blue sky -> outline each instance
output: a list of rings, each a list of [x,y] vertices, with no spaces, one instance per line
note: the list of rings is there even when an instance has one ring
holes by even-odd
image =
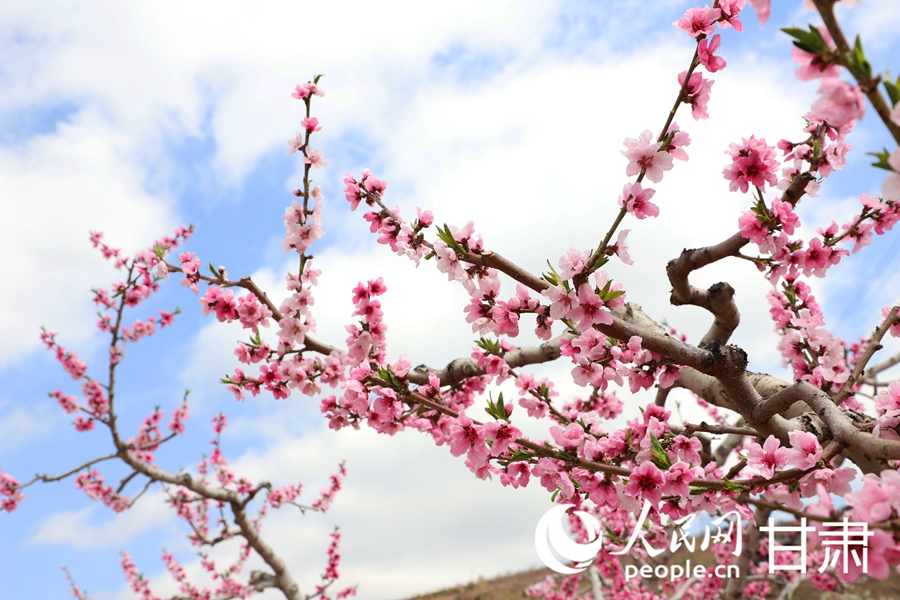
[[[51,3],[0,7],[0,238],[3,273],[0,360],[0,469],[26,480],[34,472],[57,473],[108,449],[102,434],[76,434],[46,392],[75,388],[37,342],[43,324],[95,368],[102,368],[104,339],[94,333],[90,289],[118,278],[88,244],[88,229],[103,230],[109,242],[131,252],[184,223],[198,228],[187,249],[237,275],[250,274],[277,298],[286,260],[281,253],[282,213],[299,181],[299,160],[284,155],[285,143],[299,127],[300,104],[289,96],[292,87],[323,71],[326,94],[313,108],[325,127],[316,142],[330,166],[313,174],[326,191],[325,236],[313,250],[324,272],[315,307],[322,339],[341,344],[351,311],[349,292],[357,280],[386,276],[389,353],[436,365],[468,353],[472,337],[461,316],[465,295],[425,268],[419,271],[375,245],[360,215],[348,213],[340,178],[368,167],[389,181],[389,199],[409,215],[417,204],[433,210],[439,222],[461,225],[472,218],[491,247],[536,270],[574,245],[592,246],[625,180],[620,141],[660,127],[677,89],[675,78],[691,58],[691,41],[671,25],[691,4],[670,0],[647,2],[471,2],[424,9],[421,3],[271,4],[251,10],[238,3]],[[133,429],[156,403],[170,411],[190,387],[193,411],[187,434],[159,455],[168,468],[193,465],[209,447],[209,419],[222,408],[234,423],[224,438],[226,454],[250,475],[282,484],[302,480],[311,499],[340,459],[348,460],[346,487],[329,515],[304,517],[284,511],[270,519],[266,529],[308,587],[323,564],[327,533],[336,522],[344,530],[344,582],[359,583],[362,598],[394,598],[538,564],[530,539],[549,498],[537,487],[517,492],[475,480],[460,462],[412,431],[389,439],[365,431],[329,433],[310,399],[234,401],[216,382],[236,365],[230,351],[239,333],[200,316],[196,299],[173,281],[132,319],[180,306],[176,325],[128,349],[119,386],[124,425]],[[708,122],[695,123],[686,112],[677,119],[694,140],[689,164],[677,166],[657,187],[662,219],[632,225],[632,270],[615,273],[638,304],[697,338],[708,323],[704,315],[670,307],[662,266],[682,248],[716,242],[731,234],[748,198],[729,193],[721,175],[727,143],[756,132],[770,141],[796,136],[816,85],[793,80],[788,41],[776,28],[810,20],[798,2],[784,2],[763,30],[748,10],[742,36],[726,30],[722,52],[730,66],[715,77]],[[68,593],[61,564],[97,599],[130,597],[118,564],[118,551],[127,549],[147,576],[160,576],[162,546],[192,563],[183,529],[153,495],[117,518],[65,482],[32,487],[18,512],[0,519],[0,587],[13,598],[62,597]],[[837,268],[818,294],[840,334],[854,338],[875,324],[880,307],[897,300],[896,240],[887,236]],[[765,283],[743,262],[697,275],[705,285],[726,277],[737,289],[744,325],[736,338],[750,353],[754,369],[780,369],[764,299]],[[821,198],[802,208],[807,232],[854,214],[856,194],[879,191],[881,176],[858,151],[847,169],[828,180]],[[900,71],[887,60],[900,54],[889,25],[900,23],[900,12],[891,0],[866,0],[848,16],[848,30],[862,32],[872,64]],[[864,152],[889,145],[871,112],[850,141]],[[544,368],[548,375],[565,375],[565,364]]]

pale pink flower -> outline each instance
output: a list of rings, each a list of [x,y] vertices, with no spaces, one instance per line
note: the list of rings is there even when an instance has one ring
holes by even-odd
[[[662,472],[650,461],[645,461],[638,467],[632,471],[629,481],[624,490],[627,496],[649,500],[653,506],[657,506],[661,500],[662,492],[661,488],[664,482],[664,477]]]
[[[700,452],[702,445],[700,440],[694,437],[688,438],[682,435],[676,435],[673,439],[670,450],[674,451],[680,460],[690,464],[699,465],[701,461]]]
[[[878,523],[891,518],[894,508],[894,499],[889,496],[885,488],[893,492],[893,496],[897,496],[895,486],[883,486],[881,478],[872,474],[868,474],[863,477],[863,485],[859,490],[846,494],[845,499],[848,505],[853,507],[852,513],[855,519],[871,523]]]
[[[668,133],[674,132],[671,140],[668,145],[664,150],[670,154],[673,158],[687,162],[689,157],[683,147],[687,146],[691,144],[690,136],[687,132],[680,130],[677,122],[673,122],[669,128]]]
[[[751,185],[764,189],[766,184],[774,187],[777,183],[776,170],[778,166],[775,148],[767,145],[764,138],[758,139],[752,136],[748,138],[742,138],[742,144],[732,143],[725,153],[732,157],[733,163],[723,170],[723,175],[729,182],[729,189],[734,192],[739,189],[745,194]]]
[[[604,309],[604,304],[599,295],[591,288],[589,284],[582,284],[578,290],[578,298],[579,304],[569,312],[567,316],[572,319],[579,322],[578,328],[579,332],[583,332],[588,329],[592,328],[594,324],[612,324],[612,318],[609,312]]]
[[[505,422],[489,422],[484,425],[485,440],[491,441],[490,455],[494,457],[499,456],[508,450],[508,446],[521,436],[522,432],[517,428]]]
[[[823,80],[818,91],[820,96],[811,106],[809,117],[825,121],[830,125],[836,128],[842,127],[855,119],[861,119],[865,112],[865,98],[859,88],[835,77],[828,77]]]
[[[320,131],[321,127],[317,118],[315,117],[306,117],[301,121],[301,125],[305,128],[307,132],[311,133]]]
[[[771,12],[771,0],[749,0],[750,5],[757,11],[758,20],[760,25],[764,25],[767,21]]]
[[[746,211],[739,218],[739,229],[743,238],[748,239],[758,245],[762,246],[766,241],[769,236],[769,231],[767,226],[760,221],[758,215],[752,211]]]
[[[485,440],[485,432],[483,426],[473,424],[470,418],[465,413],[461,413],[457,419],[457,425],[450,430],[450,446],[452,456],[459,456],[466,452],[468,458],[477,469],[487,464],[489,453]]]
[[[698,57],[702,65],[712,74],[726,67],[726,61],[713,53],[721,46],[721,35],[717,34],[709,38],[705,38],[698,43]]]
[[[307,149],[307,156],[305,156],[303,162],[310,165],[314,168],[320,168],[327,166],[327,162],[322,158],[322,149]]]
[[[689,484],[697,477],[696,473],[687,462],[679,461],[671,465],[668,470],[663,473],[664,482],[661,488],[661,493],[667,495],[674,495],[686,498],[690,493]],[[702,476],[702,469],[695,467],[700,473]]]
[[[742,22],[737,18],[745,5],[746,0],[719,0],[718,7],[722,14],[718,24],[720,28],[725,29],[732,26],[739,32],[743,32]]]
[[[683,18],[673,23],[678,28],[686,32],[692,37],[696,38],[701,35],[708,35],[712,34],[716,27],[716,23],[721,16],[721,11],[717,8],[709,8],[708,6],[704,8],[697,7],[688,9]]]
[[[616,243],[610,248],[619,258],[624,264],[630,265],[634,264],[628,252],[627,237],[630,230],[626,229],[619,232]]]
[[[529,482],[531,473],[528,464],[522,461],[508,463],[505,471],[501,475],[501,484],[505,486],[512,486],[513,488],[526,487]]]
[[[590,252],[586,251],[581,251],[573,247],[568,250],[565,256],[561,257],[558,262],[560,270],[560,279],[565,280],[570,279],[584,270],[590,257]]]
[[[626,206],[628,212],[640,220],[650,217],[656,217],[659,213],[659,208],[650,201],[656,191],[651,188],[644,189],[639,183],[628,183],[624,186],[622,195],[619,198],[619,206]]]
[[[298,132],[295,137],[287,141],[288,149],[285,155],[289,155],[297,152],[305,145],[303,134]]]
[[[653,182],[658,182],[662,179],[664,171],[670,170],[673,166],[672,156],[666,151],[660,151],[659,145],[653,138],[652,131],[646,130],[637,138],[626,138],[624,142],[626,149],[620,153],[629,160],[626,170],[626,175],[630,177],[644,172],[649,180]]]
[[[694,72],[688,81],[682,101],[692,106],[692,117],[696,120],[707,119],[709,116],[706,109],[709,99],[711,88],[714,81],[705,79],[699,72]],[[687,75],[687,71],[682,71],[677,78],[680,85],[684,85],[685,79]]]
[[[804,496],[809,497],[813,496],[818,490],[818,486],[822,486],[828,492],[842,497],[851,492],[850,482],[854,480],[856,476],[856,471],[852,468],[846,467],[833,470],[829,468],[818,469],[807,474],[800,481],[800,489]]]
[[[882,185],[882,195],[885,200],[900,202],[900,148],[893,151],[888,160],[888,164],[893,168],[895,172],[888,175],[885,179]]]
[[[584,439],[585,432],[582,426],[577,423],[570,423],[565,429],[555,426],[551,427],[549,431],[556,443],[565,448],[574,448],[579,446]]]
[[[847,562],[846,572],[843,567],[835,569],[835,574],[841,581],[851,583],[857,581],[863,573],[863,564],[866,565],[866,575],[871,578],[883,580],[888,578],[891,571],[890,566],[900,563],[900,549],[894,541],[892,535],[881,530],[874,530],[866,545],[866,554],[867,558],[864,564],[861,559],[858,565],[852,553],[862,553],[856,549],[849,550],[852,556]]]
[[[822,456],[822,449],[816,436],[812,433],[795,430],[788,433],[792,447],[788,452],[787,457],[787,461],[799,469],[809,469],[815,466]]]
[[[769,479],[773,477],[775,470],[784,466],[787,462],[789,449],[780,447],[780,442],[775,436],[769,436],[762,447],[756,443],[752,443],[747,446],[748,455],[747,460],[748,468],[753,472],[757,473],[761,476]]]

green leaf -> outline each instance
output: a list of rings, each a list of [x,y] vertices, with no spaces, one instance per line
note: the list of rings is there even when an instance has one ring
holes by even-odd
[[[670,458],[660,442],[652,432],[649,432],[651,439],[651,452],[654,458],[653,462],[663,469],[667,469],[671,466],[671,462]]]
[[[445,223],[442,230],[439,226],[437,229],[439,238],[449,247],[455,251],[459,255],[464,255],[468,253],[465,250],[454,237],[450,230],[448,225]]]
[[[892,107],[897,105],[900,100],[900,87],[896,84],[892,82],[887,79],[884,79],[883,84],[891,103]]]
[[[552,285],[558,285],[561,281],[560,277],[558,273],[552,265],[548,259],[547,264],[550,270],[549,273],[543,273],[542,277]]]
[[[501,399],[496,402],[489,399],[488,406],[484,409],[493,419],[509,422],[509,416]]]
[[[722,478],[725,485],[726,490],[740,492],[748,491],[745,486],[737,484],[731,481],[727,478]]]
[[[489,354],[494,355],[501,356],[503,352],[499,344],[499,341],[495,341],[487,338],[481,338],[475,341],[475,344]]]
[[[601,254],[595,257],[595,259],[588,264],[586,271],[588,272],[592,272],[606,265],[609,261],[609,257],[604,253]]]
[[[875,157],[877,159],[876,162],[871,163],[872,166],[893,172],[895,171],[888,162],[890,156],[890,152],[886,149],[881,152],[869,152],[865,154]]]
[[[883,83],[893,107],[900,101],[900,77],[895,81],[892,80],[890,70],[886,70],[883,80]]]
[[[323,76],[324,78],[324,74],[318,74],[314,76],[313,82],[314,84],[318,84],[318,83]]]
[[[780,30],[794,38],[794,45],[808,53],[819,55],[827,54],[831,50],[818,29],[810,24],[809,31],[797,28],[784,28]]]

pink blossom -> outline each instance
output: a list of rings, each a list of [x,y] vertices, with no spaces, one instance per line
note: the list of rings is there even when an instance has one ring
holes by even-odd
[[[694,437],[688,438],[682,435],[678,435],[673,438],[673,442],[670,447],[670,450],[674,451],[680,460],[690,464],[699,465],[701,461],[700,452],[702,445],[700,440]]]
[[[634,265],[633,261],[628,253],[627,236],[630,232],[630,230],[626,229],[619,232],[616,243],[612,246],[610,248],[619,258],[625,265]]]
[[[688,9],[683,18],[673,23],[678,28],[686,32],[692,37],[696,38],[701,35],[708,35],[712,34],[716,27],[716,23],[721,16],[721,11],[717,8],[709,8],[708,6],[704,8],[697,7]]]
[[[724,177],[730,181],[729,188],[732,192],[740,189],[745,194],[751,185],[764,189],[767,182],[771,186],[776,185],[777,181],[776,171],[778,164],[776,157],[775,148],[767,145],[764,139],[756,139],[754,135],[749,138],[743,138],[741,144],[731,143],[726,153],[732,157],[733,163],[723,170]]]
[[[680,130],[677,122],[673,122],[667,132],[667,136],[671,134],[671,139],[667,146],[664,150],[668,152],[673,158],[687,162],[689,157],[683,147],[687,146],[691,144],[691,140],[690,136],[687,132]]]
[[[691,105],[692,109],[692,117],[696,120],[707,119],[709,116],[706,109],[709,99],[711,88],[714,81],[705,79],[699,72],[694,72],[688,81],[682,99],[684,103]],[[684,85],[687,71],[682,71],[677,78],[680,85]]]
[[[743,32],[742,22],[737,18],[744,7],[746,0],[720,0],[718,6],[722,14],[719,23],[719,27],[726,29],[732,25],[737,32]]]
[[[628,212],[640,220],[650,217],[656,217],[659,213],[659,208],[650,201],[656,191],[651,188],[643,189],[640,183],[626,183],[619,198],[619,206],[626,206]]]
[[[672,156],[667,152],[659,148],[659,144],[654,140],[651,131],[645,130],[638,139],[626,138],[624,142],[626,149],[620,153],[629,160],[626,170],[626,175],[630,177],[643,172],[652,183],[661,181],[664,171],[670,170],[673,166]]]
[[[318,169],[327,166],[327,162],[322,158],[322,149],[307,149],[306,155],[303,160],[304,163],[309,164],[314,168]]]
[[[487,463],[489,453],[485,441],[484,428],[480,425],[475,425],[465,413],[461,413],[457,419],[457,426],[452,429],[450,435],[450,447],[452,456],[459,456],[466,452],[469,459],[476,468],[483,466]]]
[[[788,452],[786,456],[787,461],[798,469],[809,469],[815,466],[822,456],[822,449],[816,436],[812,433],[795,430],[788,433],[792,447]]]
[[[655,506],[659,504],[662,494],[661,488],[665,481],[662,473],[651,461],[646,461],[632,471],[629,481],[624,490],[627,495],[633,498],[640,498],[648,500]]]
[[[869,577],[882,580],[887,579],[891,571],[890,566],[900,564],[900,549],[895,542],[891,534],[875,529],[866,546],[867,559],[866,564],[866,573]],[[862,559],[858,565],[852,556],[847,562],[846,572],[843,567],[835,569],[835,575],[842,581],[851,583],[856,581],[863,573],[863,564]],[[849,551],[856,554],[860,551],[855,549]]]
[[[501,422],[489,422],[484,425],[485,440],[493,442],[490,449],[491,456],[496,457],[507,451],[510,444],[515,442],[518,438],[522,436],[522,432],[517,428],[507,423]]]
[[[771,0],[748,0],[750,4],[757,12],[758,21],[760,25],[764,25],[767,21],[770,15],[771,9]]]
[[[793,61],[799,66],[795,73],[796,77],[802,81],[808,81],[819,78],[835,78],[840,76],[840,69],[837,64],[827,61],[819,54],[807,52],[795,46],[791,50],[791,56]],[[826,27],[822,26],[818,26],[817,28],[827,44],[832,51],[836,51],[836,47]]]
[[[305,129],[308,133],[317,132],[321,130],[318,119],[315,117],[304,117],[301,124]]]
[[[56,398],[59,405],[67,414],[72,414],[78,411],[77,397],[73,396],[67,396],[62,394],[61,390],[58,389],[48,395],[52,397]]]
[[[748,239],[761,247],[770,239],[768,227],[760,220],[758,215],[752,211],[746,211],[739,218],[738,222],[740,232],[743,238]]]
[[[824,488],[826,492],[837,495],[842,497],[851,492],[851,488],[849,484],[855,479],[856,473],[855,469],[848,467],[836,469],[824,468],[815,470],[804,476],[800,481],[800,489],[804,496],[810,497],[814,495],[820,486]]]
[[[663,473],[664,481],[661,487],[661,493],[665,495],[674,495],[684,497],[688,497],[690,493],[689,485],[697,476],[694,470],[686,462],[678,461],[671,465],[668,470]],[[702,475],[702,469],[696,468]]]
[[[561,285],[555,285],[540,293],[551,301],[550,312],[552,318],[557,319],[565,318],[572,309],[578,305],[577,294],[573,291],[568,291]]]
[[[290,95],[295,99],[304,100],[314,95],[322,97],[324,94],[317,85],[310,82],[302,85],[297,85],[294,92]]]
[[[582,272],[586,268],[590,255],[590,251],[581,251],[573,247],[568,250],[565,256],[561,257],[558,261],[558,265],[560,268],[560,279],[567,280]]]
[[[895,172],[888,175],[883,182],[882,187],[882,196],[887,201],[900,202],[900,148],[896,148],[891,154],[888,160],[888,164],[893,168]]]
[[[505,486],[512,486],[513,488],[526,487],[530,479],[531,472],[528,464],[522,461],[518,461],[509,463],[505,470],[501,475],[501,484]]]
[[[83,416],[78,416],[73,423],[76,430],[80,432],[91,431],[94,427],[95,421],[91,418],[87,418]]]
[[[564,430],[556,426],[550,428],[550,434],[559,445],[565,448],[574,448],[579,446],[584,439],[585,434],[584,429],[579,423],[570,423]]]
[[[780,447],[780,442],[775,436],[769,436],[762,447],[756,443],[751,443],[746,447],[748,452],[747,461],[748,468],[753,472],[757,473],[761,476],[769,479],[773,477],[775,471],[779,468],[785,466],[788,460],[789,449]]]
[[[833,127],[840,128],[855,119],[861,119],[865,112],[865,98],[859,88],[835,77],[826,77],[822,82],[818,91],[820,97],[811,104],[811,110],[808,117],[823,120]]]
[[[721,35],[717,34],[709,38],[705,38],[700,41],[698,45],[698,56],[701,63],[711,74],[725,68],[727,62],[722,58],[713,54],[721,45]]]
[[[287,141],[288,149],[285,154],[290,155],[297,152],[301,150],[305,144],[305,142],[303,134],[298,132],[295,137]]]
[[[612,318],[609,312],[604,309],[604,304],[597,293],[592,289],[589,284],[582,284],[578,290],[578,298],[579,304],[569,312],[567,316],[579,323],[578,330],[582,332],[593,327],[594,324],[612,324]]]

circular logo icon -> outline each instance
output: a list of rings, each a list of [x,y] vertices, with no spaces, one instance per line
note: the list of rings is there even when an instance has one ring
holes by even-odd
[[[543,515],[537,525],[535,532],[535,546],[539,557],[546,566],[561,574],[574,574],[584,571],[599,551],[602,544],[602,537],[598,520],[592,515],[584,511],[575,511],[575,515],[579,517],[590,538],[597,538],[593,541],[584,545],[571,539],[565,530],[564,523],[568,509],[573,508],[573,504],[555,505]],[[557,559],[557,555],[575,564],[571,567],[565,565]]]

